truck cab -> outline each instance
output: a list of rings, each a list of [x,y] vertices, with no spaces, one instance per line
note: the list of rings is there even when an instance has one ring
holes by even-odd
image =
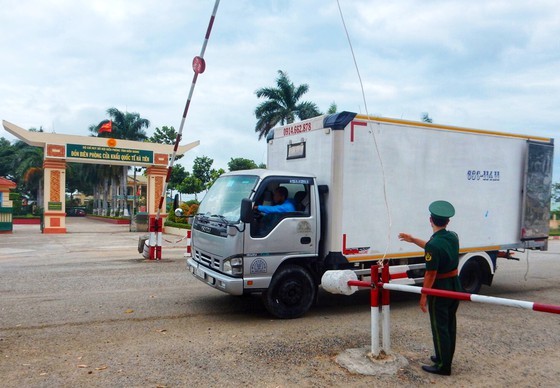
[[[223,174],[210,189],[193,220],[192,229],[192,257],[187,260],[188,270],[200,280],[215,288],[233,295],[261,293],[267,309],[277,316],[284,318],[293,318],[306,312],[315,300],[321,274],[319,269],[320,217],[319,189],[314,175],[257,169]],[[288,192],[288,200],[294,205],[295,211],[278,213],[264,214],[255,209],[255,205],[273,206],[272,200],[274,191],[283,186]]]

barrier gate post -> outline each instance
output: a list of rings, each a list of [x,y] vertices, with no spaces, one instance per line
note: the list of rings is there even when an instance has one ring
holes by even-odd
[[[379,332],[379,290],[377,286],[378,280],[378,265],[371,265],[371,284],[372,282],[371,291],[371,350],[372,354],[376,357],[380,355]]]
[[[384,288],[383,288],[381,293],[382,305],[382,333],[383,349],[386,354],[390,354],[391,343],[390,336],[390,291]],[[389,283],[389,267],[386,263],[382,268],[382,283]]]

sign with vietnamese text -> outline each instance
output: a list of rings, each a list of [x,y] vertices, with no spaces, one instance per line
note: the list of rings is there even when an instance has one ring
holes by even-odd
[[[142,150],[114,147],[95,146],[89,145],[67,144],[66,149],[66,157],[69,158],[95,160],[111,161],[123,163],[123,162],[152,164],[154,160],[154,155],[153,151]]]

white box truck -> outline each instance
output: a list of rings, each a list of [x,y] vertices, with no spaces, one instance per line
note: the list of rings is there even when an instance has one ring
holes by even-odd
[[[342,111],[333,115],[326,115],[273,129],[268,136],[268,168],[227,173],[221,176],[206,194],[193,221],[192,256],[187,262],[188,269],[196,278],[217,289],[235,295],[261,293],[267,309],[278,318],[295,318],[305,313],[315,301],[322,274],[331,269],[351,269],[364,276],[375,261],[386,258],[390,265],[400,265],[407,269],[406,276],[391,280],[397,282],[422,283],[423,252],[397,238],[400,231],[427,238],[431,233],[427,207],[433,200],[447,200],[455,206],[456,214],[449,225],[460,237],[460,278],[465,291],[477,293],[482,284],[491,284],[499,257],[511,258],[512,250],[547,248],[553,153],[553,139],[383,118],[373,118]],[[254,212],[254,205],[270,204],[272,193],[277,187],[285,187],[295,208],[294,212],[263,215]]]

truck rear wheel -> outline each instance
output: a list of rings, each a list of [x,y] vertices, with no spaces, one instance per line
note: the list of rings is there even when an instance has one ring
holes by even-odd
[[[480,290],[482,283],[482,275],[480,264],[474,260],[471,259],[466,262],[461,270],[459,277],[463,291],[469,293],[473,294],[477,294]]]
[[[263,295],[263,299],[265,306],[270,313],[278,318],[285,319],[291,319],[300,317],[308,311],[315,300],[317,288],[309,271],[302,267],[297,265],[287,265],[278,270],[273,278],[267,291]]]

